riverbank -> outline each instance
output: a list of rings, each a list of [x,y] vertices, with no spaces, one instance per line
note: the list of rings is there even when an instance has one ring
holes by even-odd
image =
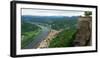
[[[49,45],[51,40],[55,37],[57,36],[57,34],[61,31],[51,30],[47,37],[46,36],[45,40],[43,40],[37,48],[48,48]]]

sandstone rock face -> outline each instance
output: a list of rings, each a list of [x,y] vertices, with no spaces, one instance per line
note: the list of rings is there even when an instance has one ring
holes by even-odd
[[[90,46],[91,44],[91,33],[92,29],[91,31],[92,27],[92,18],[90,17],[80,17],[78,20],[78,29],[76,33],[74,43],[73,41],[73,46]]]

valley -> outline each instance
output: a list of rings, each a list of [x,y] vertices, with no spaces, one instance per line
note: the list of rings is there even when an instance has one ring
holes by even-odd
[[[31,16],[27,15],[29,16],[22,16],[22,21],[21,19],[22,24],[21,27],[22,25],[21,30],[21,47],[22,49],[26,49],[41,48],[47,48],[62,47],[68,47],[72,46],[72,43],[74,39],[73,36],[75,33],[77,29],[77,20],[78,16],[74,17],[76,16],[69,17],[61,16]]]

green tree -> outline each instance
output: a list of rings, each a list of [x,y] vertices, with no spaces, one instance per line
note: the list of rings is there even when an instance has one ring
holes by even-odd
[[[92,12],[90,11],[85,11],[84,15],[87,16],[93,15],[92,14]]]

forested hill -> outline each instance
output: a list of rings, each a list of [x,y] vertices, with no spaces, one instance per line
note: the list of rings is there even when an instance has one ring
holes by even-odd
[[[21,16],[22,21],[23,20],[24,20],[28,21],[26,20],[30,21],[39,22],[43,22],[44,20],[44,22],[48,21],[59,20],[63,20],[61,19],[66,20],[73,20],[74,18],[74,20],[78,18],[80,16],[36,16],[28,15],[25,15]]]
[[[81,46],[90,46],[91,44],[91,38],[92,24],[92,18],[90,17],[79,17],[78,20],[77,26],[78,24],[77,28],[78,27],[77,29],[72,29],[72,28],[68,30],[64,30],[57,35],[50,43],[49,47],[51,48],[58,47],[68,47]]]
[[[26,21],[29,22],[27,21],[33,22],[37,22],[42,23],[48,25],[53,29],[57,30],[67,28],[75,28],[76,26],[77,21],[78,17],[79,16],[69,16],[71,17],[67,16],[35,16],[25,15],[21,17],[22,19],[22,21]]]

